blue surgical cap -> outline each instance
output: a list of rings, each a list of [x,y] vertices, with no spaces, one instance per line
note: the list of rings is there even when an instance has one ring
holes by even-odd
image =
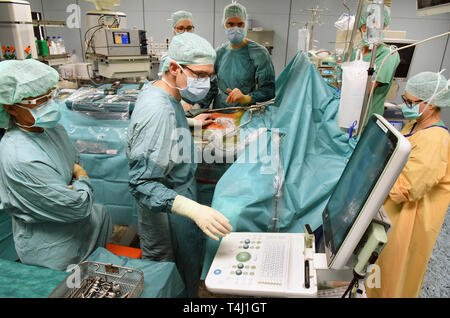
[[[192,22],[193,19],[192,14],[192,13],[185,11],[178,11],[173,13],[172,13],[171,17],[172,21],[172,27],[175,27],[177,23],[181,21],[182,20],[188,20]]]
[[[214,64],[216,57],[216,53],[214,49],[207,40],[192,32],[185,32],[174,37],[171,42],[168,51],[168,56],[164,59],[162,72],[165,73],[169,68],[170,62],[175,60],[178,64],[195,65],[205,65]]]
[[[51,67],[34,59],[28,59],[24,60],[9,60],[0,62],[0,104],[14,104],[19,102],[26,98],[39,96],[45,93],[49,90],[54,87],[59,80],[59,75],[57,71]]]
[[[246,22],[247,18],[246,8],[242,5],[237,3],[231,3],[224,8],[223,15],[223,21],[222,21],[224,26],[226,25],[226,21],[230,18],[234,17],[238,17],[242,19]]]

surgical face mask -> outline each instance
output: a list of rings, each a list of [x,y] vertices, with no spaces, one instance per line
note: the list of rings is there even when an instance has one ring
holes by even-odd
[[[15,104],[15,106],[29,111],[34,118],[35,122],[32,126],[27,126],[16,123],[19,126],[25,128],[39,127],[42,128],[55,128],[61,117],[61,113],[60,113],[58,104],[52,99],[51,99],[46,102],[42,104],[31,109],[20,105]]]
[[[420,114],[419,113],[419,104],[416,104],[412,107],[407,106],[406,104],[402,104],[402,108],[401,108],[404,118],[410,120],[414,120],[420,117],[422,115]]]
[[[231,27],[226,29],[226,34],[227,38],[233,46],[241,43],[244,41],[245,36],[245,32],[244,28],[235,27]]]
[[[179,65],[182,71],[187,77],[187,88],[183,89],[175,87],[170,84],[163,78],[162,79],[169,87],[178,89],[183,99],[194,102],[199,101],[206,96],[210,89],[210,77],[200,78],[196,78],[188,76],[182,67]]]

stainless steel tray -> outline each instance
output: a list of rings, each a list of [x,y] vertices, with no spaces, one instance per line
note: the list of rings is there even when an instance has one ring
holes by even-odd
[[[144,283],[144,279],[143,272],[139,270],[103,263],[89,261],[85,261],[73,268],[69,275],[62,281],[48,297],[51,298],[137,298],[142,294]]]

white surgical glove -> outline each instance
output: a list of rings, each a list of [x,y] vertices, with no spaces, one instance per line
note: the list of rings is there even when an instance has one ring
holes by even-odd
[[[179,195],[175,199],[171,211],[175,213],[192,219],[203,232],[211,238],[218,241],[220,239],[214,235],[217,235],[223,237],[231,232],[232,228],[227,218],[223,214],[216,210],[207,206],[198,203],[183,196]]]

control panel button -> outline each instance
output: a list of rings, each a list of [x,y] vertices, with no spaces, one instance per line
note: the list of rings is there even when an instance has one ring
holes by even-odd
[[[236,255],[236,260],[239,262],[246,262],[250,260],[251,258],[251,254],[247,252],[241,252]]]

